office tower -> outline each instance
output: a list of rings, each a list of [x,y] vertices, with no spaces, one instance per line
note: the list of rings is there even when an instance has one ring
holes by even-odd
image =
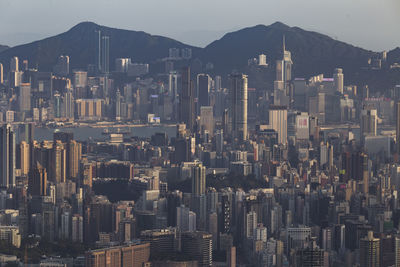
[[[248,84],[247,75],[239,74],[231,74],[230,77],[230,96],[231,100],[230,115],[232,127],[232,132],[234,137],[241,141],[247,140],[248,136],[247,119],[247,115],[248,93],[247,89]]]
[[[181,241],[182,253],[187,256],[192,260],[198,261],[198,267],[212,266],[212,252],[213,248],[212,239],[212,235],[204,232],[186,232],[181,234]]]
[[[19,87],[19,94],[18,98],[19,110],[21,112],[30,112],[31,108],[31,84],[29,83],[21,83]]]
[[[377,110],[373,108],[365,106],[361,111],[360,126],[360,130],[361,135],[360,137],[362,141],[366,136],[376,136],[377,134],[377,121],[378,119]]]
[[[101,56],[101,65],[102,71],[104,74],[108,74],[109,72],[109,40],[110,42],[109,36],[102,36]]]
[[[336,91],[341,93],[342,94],[343,94],[344,78],[343,70],[340,68],[336,68],[333,75],[334,83],[334,84]]]
[[[200,196],[205,194],[206,184],[206,168],[199,162],[197,162],[192,168],[192,194],[195,196]]]
[[[200,132],[204,134],[206,131],[211,136],[213,136],[214,130],[214,124],[213,107],[211,106],[203,106],[201,107],[200,108]]]
[[[0,187],[7,188],[15,186],[15,178],[16,156],[16,151],[15,134],[12,129],[10,125],[3,125],[0,129]]]
[[[30,156],[31,152],[30,149],[30,144],[24,141],[20,141],[22,142],[19,145],[19,163],[21,171],[21,174],[26,175],[28,175],[30,167]]]
[[[283,83],[284,89],[287,89],[288,83],[289,82],[291,81],[292,77],[291,78],[292,67],[293,63],[291,59],[291,52],[286,50],[285,41],[285,36],[283,36],[282,58],[283,59],[276,61],[276,81],[284,82]]]
[[[281,144],[287,144],[287,114],[288,114],[286,106],[270,106],[269,111],[269,128],[275,130],[278,134],[278,143]]]
[[[367,267],[380,267],[380,239],[378,238],[374,238],[373,233],[372,231],[369,231],[367,236],[364,238],[360,239],[360,266]]]
[[[102,70],[101,63],[101,32],[100,30],[96,30],[95,32],[94,39],[94,47],[95,55],[94,53],[95,61],[96,72],[100,73]]]
[[[0,85],[4,83],[4,69],[2,64],[0,62]]]
[[[19,61],[18,57],[12,57],[10,61],[10,72],[18,72],[19,70]]]
[[[193,85],[190,78],[190,67],[185,67],[182,71],[181,75],[182,83],[179,105],[180,105],[179,114],[179,118],[180,118],[179,122],[186,124],[186,128],[192,132],[194,131],[195,117],[194,94]]]
[[[197,95],[198,103],[197,101],[198,109],[197,108],[198,112],[202,106],[209,106],[209,99],[210,83],[211,79],[209,75],[207,74],[198,74],[197,79]]]
[[[57,63],[54,67],[53,70],[56,75],[62,76],[64,77],[69,75],[69,56],[65,55],[60,55],[57,61]]]

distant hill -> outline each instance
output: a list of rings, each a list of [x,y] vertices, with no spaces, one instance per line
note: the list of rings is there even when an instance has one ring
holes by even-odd
[[[70,59],[71,68],[86,68],[88,64],[94,63],[95,31],[99,30],[105,35],[110,36],[110,69],[114,70],[114,59],[120,57],[131,57],[134,62],[149,62],[164,57],[168,57],[168,49],[172,47],[182,48],[189,47],[196,52],[196,47],[189,46],[172,39],[160,36],[151,35],[144,32],[116,29],[98,25],[91,22],[82,22],[72,28],[68,31],[58,35],[30,43],[14,47],[0,53],[0,62],[4,62],[7,68],[11,57],[17,56],[23,59],[28,59],[30,66],[38,66],[40,70],[51,70],[59,55],[69,55]]]
[[[259,25],[243,29],[238,31],[229,33],[219,40],[215,41],[206,47],[201,53],[201,59],[205,62],[213,62],[217,72],[229,73],[231,68],[242,70],[245,68],[248,59],[255,57],[262,53],[266,54],[268,63],[275,65],[275,61],[282,57],[283,36],[285,36],[286,42],[286,50],[290,51],[292,55],[294,74],[295,77],[309,77],[318,73],[332,74],[334,68],[343,67],[346,72],[359,70],[361,67],[366,66],[368,58],[372,56],[374,52],[365,50],[333,39],[327,36],[314,32],[303,30],[297,27],[291,27],[279,22],[277,22],[269,26]]]
[[[116,29],[98,25],[90,22],[84,22],[75,26],[68,31],[58,35],[31,43],[10,48],[0,53],[0,60],[5,66],[7,71],[11,56],[17,56],[23,59],[28,59],[31,67],[38,66],[40,70],[51,70],[59,55],[65,54],[70,56],[71,68],[86,68],[88,64],[94,63],[94,35],[96,30],[100,30],[104,35],[110,36],[110,69],[114,70],[114,59],[120,57],[130,57],[135,62],[151,63],[150,71],[154,73],[163,71],[165,64],[158,59],[168,57],[168,49],[172,47],[182,48],[187,47],[192,48],[193,58],[191,62],[193,72],[207,72],[213,75],[218,74],[224,78],[234,70],[249,74],[249,86],[260,88],[271,88],[275,75],[275,62],[282,57],[282,40],[284,35],[286,40],[286,49],[291,52],[293,63],[293,77],[302,77],[306,78],[323,73],[327,77],[331,77],[335,68],[339,67],[344,69],[345,79],[345,84],[355,84],[361,86],[368,84],[373,92],[389,88],[395,84],[400,84],[400,70],[390,70],[387,66],[380,70],[367,70],[368,59],[374,56],[376,52],[363,49],[334,39],[328,36],[296,27],[291,27],[282,23],[278,22],[268,26],[262,25],[246,28],[226,34],[220,39],[213,42],[204,48],[193,47],[167,37],[155,36],[144,32]],[[248,59],[256,57],[262,53],[266,54],[269,68],[264,69],[248,67],[247,63]],[[400,47],[388,52],[388,64],[395,62],[400,62]],[[214,69],[205,71],[205,67],[207,63],[213,63]],[[188,62],[176,63],[176,69]]]
[[[269,82],[270,87],[275,76],[275,61],[282,58],[283,35],[285,36],[286,50],[291,52],[293,63],[293,77],[306,78],[322,73],[327,77],[332,77],[333,70],[339,67],[344,69],[346,83],[353,83],[359,85],[363,85],[365,79],[374,85],[381,82],[387,86],[391,86],[400,81],[400,77],[393,74],[388,74],[386,70],[373,72],[366,70],[368,59],[374,56],[376,52],[366,50],[334,39],[328,36],[296,27],[291,27],[279,22],[268,26],[259,25],[228,33],[220,39],[211,43],[200,52],[199,57],[203,64],[211,61],[214,65],[213,73],[229,74],[233,69],[250,74],[253,81]],[[270,68],[263,71],[251,69],[247,65],[247,60],[256,57],[261,53],[266,54]],[[388,53],[389,58],[399,63],[400,57],[400,49],[398,48]],[[251,86],[261,86],[261,82],[251,84]]]
[[[0,53],[10,48],[9,47],[9,46],[4,45],[0,45]]]

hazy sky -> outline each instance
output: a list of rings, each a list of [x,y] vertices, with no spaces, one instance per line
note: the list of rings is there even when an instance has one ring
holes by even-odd
[[[298,26],[308,30],[313,30],[329,35],[334,38],[365,48],[375,50],[389,50],[400,45],[400,0],[239,0],[121,0],[0,0],[0,44],[14,45],[63,32],[82,21],[91,21],[107,26],[135,30],[142,30],[152,34],[169,36],[194,45],[204,45],[216,38],[220,38],[223,32],[259,24],[268,25],[276,21],[280,21],[292,26]]]

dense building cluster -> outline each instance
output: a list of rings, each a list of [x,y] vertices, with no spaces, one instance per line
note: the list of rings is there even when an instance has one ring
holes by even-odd
[[[294,266],[400,266],[399,200],[400,174],[400,86],[390,89],[386,95],[371,95],[367,86],[361,88],[345,83],[344,72],[341,68],[333,69],[332,79],[319,75],[306,78],[294,78],[292,56],[283,43],[281,59],[269,63],[264,53],[248,62],[256,68],[276,68],[276,77],[271,88],[249,88],[251,76],[235,72],[226,77],[194,72],[191,48],[171,48],[164,59],[166,68],[155,75],[149,75],[149,65],[126,58],[115,58],[115,69],[110,69],[110,38],[99,31],[95,31],[95,63],[84,69],[70,71],[68,55],[60,55],[52,72],[43,72],[14,56],[7,72],[0,67],[0,246],[11,248],[16,256],[0,255],[1,262],[35,263],[44,266],[130,267],[149,266],[264,266],[271,267]],[[370,63],[375,66],[384,64],[386,57]],[[140,135],[134,134],[141,129],[146,132]]]

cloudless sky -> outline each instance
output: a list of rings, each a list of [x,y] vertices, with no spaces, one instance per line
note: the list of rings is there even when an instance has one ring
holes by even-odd
[[[276,21],[280,21],[289,25],[319,32],[363,48],[379,51],[392,49],[400,45],[400,0],[240,0],[100,0],[0,0],[0,44],[14,45],[25,42],[31,41],[63,32],[82,21],[92,21],[105,26],[134,30],[142,30],[152,34],[157,34],[179,39],[190,44],[203,45],[216,38],[220,38],[222,33],[230,30],[262,24],[268,25]],[[193,37],[194,33],[198,33],[197,37]]]

